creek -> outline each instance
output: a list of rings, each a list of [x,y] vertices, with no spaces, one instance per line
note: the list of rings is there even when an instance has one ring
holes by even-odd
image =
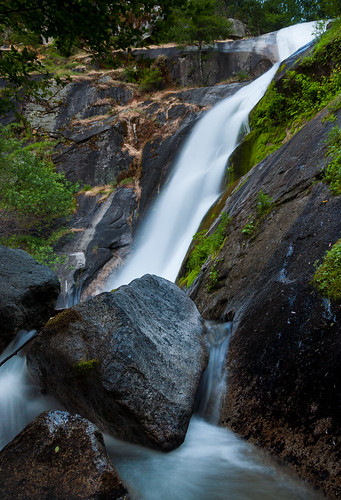
[[[302,483],[290,476],[287,471],[274,464],[269,457],[238,437],[230,431],[217,426],[221,402],[225,389],[225,361],[231,328],[230,324],[208,326],[207,340],[210,352],[210,361],[200,388],[196,415],[192,418],[185,441],[177,450],[166,454],[119,441],[109,436],[105,437],[107,448],[120,475],[127,485],[132,499],[153,500],[163,498],[167,500],[208,500],[233,499],[238,500],[297,499],[308,500],[319,497]],[[279,66],[278,62],[265,74],[216,106],[198,122],[177,160],[172,176],[150,212],[138,236],[135,250],[117,276],[112,276],[103,288],[109,290],[146,273],[157,274],[171,280],[175,279],[192,238],[206,212],[219,195],[228,158],[248,128],[247,118],[251,110],[263,95]],[[61,407],[48,396],[43,395],[31,379],[26,367],[24,352],[5,363],[0,369],[0,449],[42,411]],[[277,34],[279,62],[313,39],[314,24],[307,23],[282,30]],[[20,334],[2,355],[0,361],[12,352],[33,333]]]

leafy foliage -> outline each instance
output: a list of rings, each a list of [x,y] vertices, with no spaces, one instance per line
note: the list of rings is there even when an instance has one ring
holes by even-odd
[[[0,208],[3,213],[9,212],[19,217],[21,221],[25,220],[25,224],[29,228],[49,225],[57,218],[68,216],[74,209],[74,199],[75,187],[65,179],[64,174],[55,172],[54,167],[47,155],[35,154],[30,147],[23,147],[22,143],[11,135],[8,128],[0,128]]]
[[[260,190],[257,196],[257,210],[259,217],[263,217],[268,214],[272,206],[272,199],[273,198],[268,195],[262,190]]]
[[[249,217],[249,221],[242,229],[242,234],[245,236],[250,236],[253,232],[255,228],[255,222],[252,217],[254,216],[250,215]]]
[[[172,16],[173,24],[168,33],[168,37],[180,45],[192,44],[197,45],[201,50],[204,44],[210,45],[216,40],[226,38],[231,34],[231,22],[219,12],[219,3],[215,0],[187,0],[187,2],[180,8],[174,10]]]
[[[341,301],[341,240],[338,240],[326,254],[323,262],[317,269],[314,276],[314,282],[323,295],[333,300]]]
[[[180,4],[180,0],[165,1],[145,0],[142,4],[139,0],[121,1],[102,0],[99,2],[94,0],[3,0],[0,3],[0,42],[11,46],[10,50],[0,52],[0,77],[6,80],[6,87],[1,90],[0,114],[4,114],[13,108],[13,103],[21,99],[23,94],[38,97],[40,90],[46,91],[53,77],[38,59],[37,47],[41,41],[42,35],[46,39],[53,38],[56,48],[63,56],[71,56],[74,47],[86,47],[93,55],[107,62],[109,54],[113,60],[112,49],[124,49],[145,44],[144,37],[148,25],[156,26],[162,19],[166,18],[172,8]],[[25,45],[19,48],[14,45],[18,42]],[[56,82],[61,83],[60,77]]]
[[[53,265],[57,263],[57,258],[53,251],[52,246],[57,236],[56,230],[60,220],[69,216],[75,210],[75,194],[77,187],[66,180],[64,174],[57,173],[49,157],[51,143],[41,143],[26,145],[20,140],[15,137],[10,127],[0,127],[0,230],[1,242],[7,246],[23,248],[41,262]]]
[[[335,18],[341,15],[341,4],[340,0],[284,0],[280,1],[276,0],[225,0],[227,12],[229,16],[237,18],[246,23],[250,32],[255,35],[277,30],[290,25],[305,21],[310,21],[323,18]]]

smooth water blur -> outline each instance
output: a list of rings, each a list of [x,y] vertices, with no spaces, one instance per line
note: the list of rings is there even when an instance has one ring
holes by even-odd
[[[229,156],[237,146],[242,133],[248,126],[248,115],[264,94],[278,67],[278,62],[265,74],[215,106],[202,117],[193,129],[175,164],[172,176],[154,204],[142,226],[136,241],[135,249],[119,272],[110,277],[104,288],[108,291],[147,273],[156,274],[174,282],[193,236],[205,214],[220,194],[222,181]],[[313,40],[315,23],[305,23],[280,30],[277,37],[279,59],[283,60],[296,51],[302,46]]]
[[[25,355],[21,352],[13,357],[0,367],[0,450],[10,441],[30,422],[43,411],[55,408],[56,405],[51,398],[42,395],[40,390],[32,379],[27,369]],[[29,332],[19,332],[14,340],[0,356],[0,361],[3,360],[33,336],[35,331]]]
[[[235,435],[232,431],[211,424],[218,422],[222,398],[225,392],[226,373],[225,368],[226,353],[231,333],[231,322],[221,324],[207,324],[208,332],[205,339],[209,352],[209,362],[203,377],[199,393],[199,403],[197,407],[197,415],[191,419],[184,443],[177,449],[167,454],[117,440],[109,436],[105,436],[106,447],[121,478],[125,482],[132,500],[312,500],[322,498],[303,483],[295,479],[282,467],[276,466],[269,456]]]
[[[218,424],[220,416],[223,399],[226,389],[226,383],[227,373],[225,365],[232,327],[232,322],[216,324],[212,322],[206,322],[207,333],[205,336],[205,342],[209,352],[209,361],[201,380],[197,395],[196,413],[202,417],[208,422],[214,424]]]
[[[133,500],[298,500],[316,500],[321,498],[302,483],[292,478],[286,470],[275,465],[266,455],[236,436],[233,432],[208,423],[198,417],[193,417],[184,442],[177,450],[167,453],[159,452],[122,442],[106,436],[105,441],[108,452],[120,476],[125,483]]]

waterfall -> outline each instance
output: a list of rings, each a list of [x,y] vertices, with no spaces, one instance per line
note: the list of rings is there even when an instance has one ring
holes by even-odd
[[[207,339],[211,352],[209,365],[201,386],[201,393],[197,408],[199,414],[192,419],[184,443],[172,453],[162,453],[119,441],[106,435],[105,442],[120,476],[127,484],[132,500],[208,500],[292,500],[312,500],[319,497],[289,476],[286,471],[275,466],[268,457],[226,429],[219,428],[206,420],[216,424],[225,387],[224,362],[229,339],[230,325],[226,324],[219,327],[211,326]],[[110,289],[146,273],[154,273],[174,281],[192,237],[205,213],[219,195],[227,159],[236,146],[241,132],[247,125],[247,117],[251,109],[263,95],[277,68],[278,63],[270,71],[212,109],[197,124],[187,142],[174,168],[173,175],[149,214],[137,240],[136,250],[118,276],[109,280],[105,288]],[[24,356],[17,355],[0,368],[0,443],[2,447],[30,421],[42,411],[57,407],[56,403],[42,395],[29,376]],[[313,22],[281,30],[277,36],[280,58],[286,57],[313,38]],[[3,354],[3,359],[17,348],[16,342],[24,343],[30,333],[21,335]]]
[[[115,288],[147,273],[156,274],[174,282],[192,238],[205,214],[219,196],[223,177],[228,158],[238,144],[241,134],[248,127],[248,116],[251,110],[263,96],[279,65],[279,61],[266,73],[214,107],[201,118],[192,131],[173,168],[173,174],[149,212],[136,239],[135,249],[118,274],[111,276],[105,285],[106,291]],[[292,26],[281,30],[277,34],[279,60],[285,59],[304,45],[312,41],[315,22]]]

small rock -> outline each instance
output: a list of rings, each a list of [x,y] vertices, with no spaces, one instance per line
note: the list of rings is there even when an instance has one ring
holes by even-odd
[[[110,500],[119,498],[126,492],[112,465],[105,449],[102,435],[94,425],[78,415],[72,415],[64,411],[57,410],[42,413],[35,421],[31,423],[10,443],[0,452],[0,495],[3,500],[34,499],[44,500],[59,499],[93,499]]]

